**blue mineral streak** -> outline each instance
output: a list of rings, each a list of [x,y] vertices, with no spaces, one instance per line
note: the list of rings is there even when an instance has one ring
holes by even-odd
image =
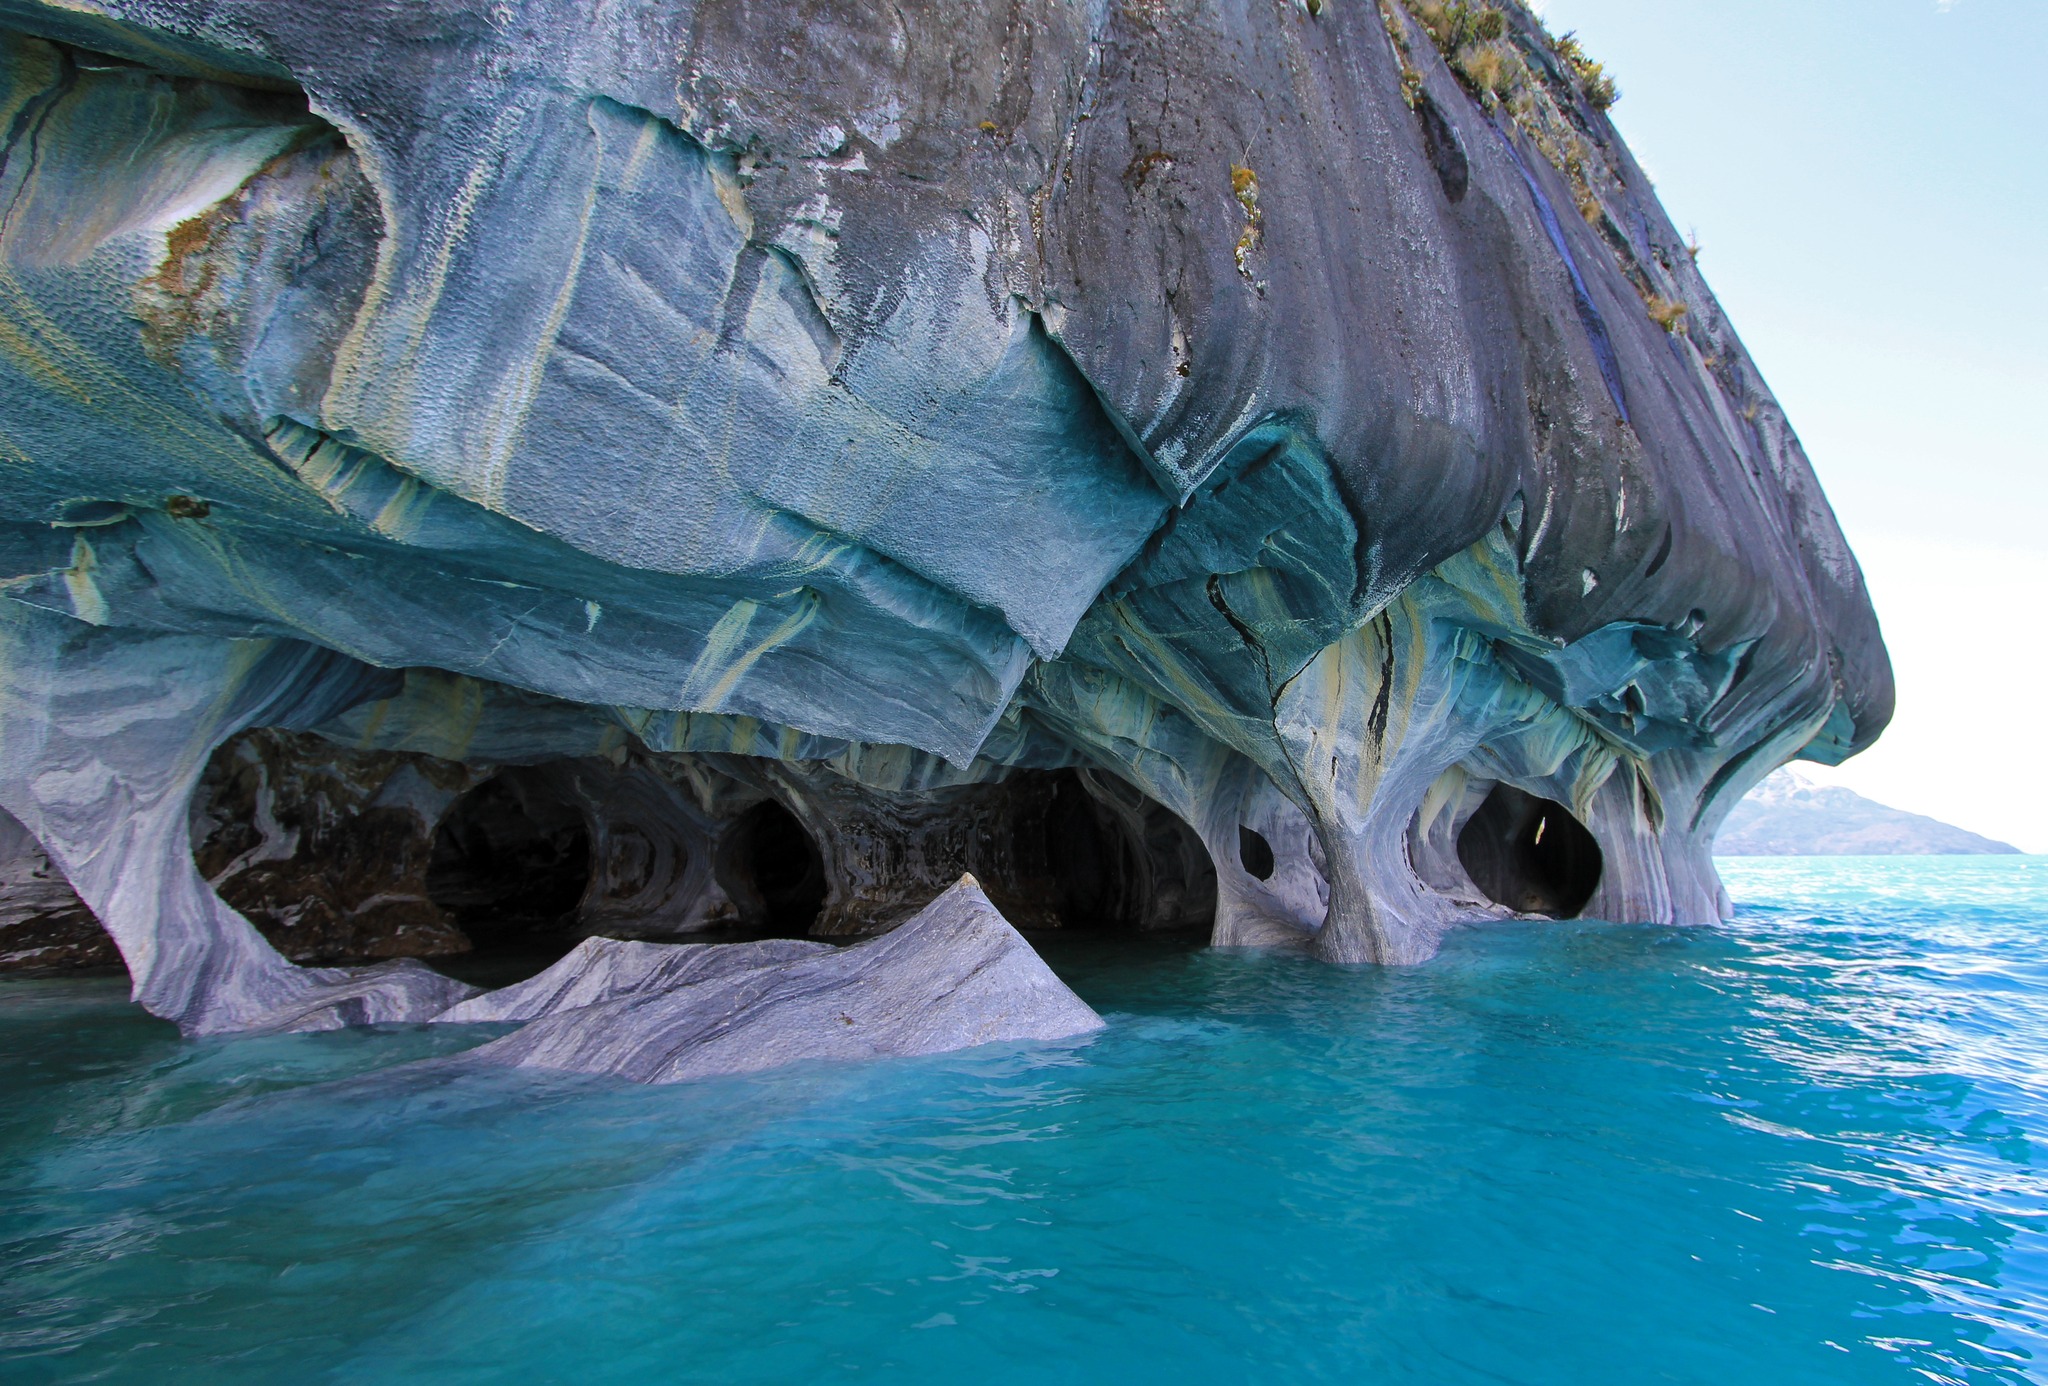
[[[2048,858],[1725,861],[1737,917],[1704,930],[1541,923],[1457,934],[1432,968],[1355,973],[1277,956],[1096,943],[1047,952],[1109,1028],[1076,1040],[654,1089],[512,1069],[393,1064],[446,1054],[496,1031],[451,1025],[193,1043],[125,1005],[113,983],[0,984],[0,1375],[10,1381],[779,1382],[849,1377],[910,1381],[1362,1380],[1443,1383],[2026,1383],[2048,1352],[2048,1105],[2039,1078],[2048,1064]]]
[[[1585,280],[1556,215],[1553,204],[1512,139],[1493,122],[1494,127],[1528,189],[1546,234],[1562,261],[1572,282],[1574,305],[1598,362],[1601,376],[1610,397],[1623,421],[1628,422],[1629,414],[1625,391],[1611,339],[1604,320],[1589,293]]]

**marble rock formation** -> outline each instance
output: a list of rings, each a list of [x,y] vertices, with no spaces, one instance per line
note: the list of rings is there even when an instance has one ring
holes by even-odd
[[[548,974],[453,1008],[439,1020],[525,1019],[523,1028],[469,1052],[465,1060],[615,1076],[652,1084],[761,1070],[807,1060],[846,1060],[939,1053],[997,1041],[1062,1039],[1102,1028],[1101,1018],[1062,983],[968,876],[888,934],[845,948],[796,940],[715,945],[669,945],[590,939]]]
[[[434,1023],[520,1022],[629,997],[651,995],[745,971],[753,971],[835,953],[833,945],[808,940],[775,939],[717,944],[697,943],[669,944],[596,937],[585,939],[560,961],[531,979],[466,999],[433,1018]]]
[[[847,937],[891,929],[968,870],[1019,926],[1205,927],[1218,945],[1293,946],[1334,962],[1417,963],[1456,922],[1534,913],[1694,923],[1725,910],[1709,847],[1728,807],[1788,758],[1836,761],[1871,743],[1891,713],[1891,674],[1861,578],[1794,435],[1604,112],[1612,85],[1522,8],[1410,0],[852,5],[842,0],[433,0],[370,7],[277,0],[0,0],[0,804],[114,939],[143,1004],[194,1032],[434,1016],[466,990],[404,959],[487,945],[509,914],[560,937],[672,938],[714,924]]]

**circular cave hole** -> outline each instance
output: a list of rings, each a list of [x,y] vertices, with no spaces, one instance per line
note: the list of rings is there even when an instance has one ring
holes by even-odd
[[[821,914],[829,891],[823,859],[816,842],[793,813],[776,801],[766,801],[747,811],[726,830],[719,845],[714,874],[739,913],[741,926],[779,936],[806,936]]]
[[[1600,882],[1604,860],[1595,838],[1562,804],[1498,783],[1459,834],[1456,850],[1461,863],[1479,889],[1497,903],[1518,912],[1562,919],[1579,916],[1591,899]]]
[[[568,947],[573,942],[572,929],[591,874],[590,840],[582,812],[552,793],[539,776],[507,771],[458,799],[445,814],[434,836],[427,876],[427,896],[452,917],[480,953]]]

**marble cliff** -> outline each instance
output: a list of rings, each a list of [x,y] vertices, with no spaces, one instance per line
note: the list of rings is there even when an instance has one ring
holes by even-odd
[[[103,925],[145,1006],[194,1033],[432,1017],[469,992],[418,962],[500,939],[509,919],[555,935],[674,940],[718,924],[827,939],[886,933],[970,872],[1016,926],[1206,927],[1215,944],[1296,947],[1336,963],[1419,963],[1453,923],[1533,914],[1700,923],[1727,909],[1708,851],[1721,816],[1781,762],[1852,755],[1890,716],[1891,673],[1858,570],[1794,435],[1604,112],[1612,84],[1523,10],[1389,0],[1218,0],[864,5],[825,0],[0,0],[0,917],[22,962],[88,959]],[[777,966],[829,967],[804,945]]]

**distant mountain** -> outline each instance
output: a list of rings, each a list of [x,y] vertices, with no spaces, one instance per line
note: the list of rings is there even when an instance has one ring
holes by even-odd
[[[1731,811],[1717,838],[1714,852],[1719,856],[2019,854],[2017,848],[1930,818],[1893,809],[1842,787],[1821,786],[1793,770],[1778,769]]]

